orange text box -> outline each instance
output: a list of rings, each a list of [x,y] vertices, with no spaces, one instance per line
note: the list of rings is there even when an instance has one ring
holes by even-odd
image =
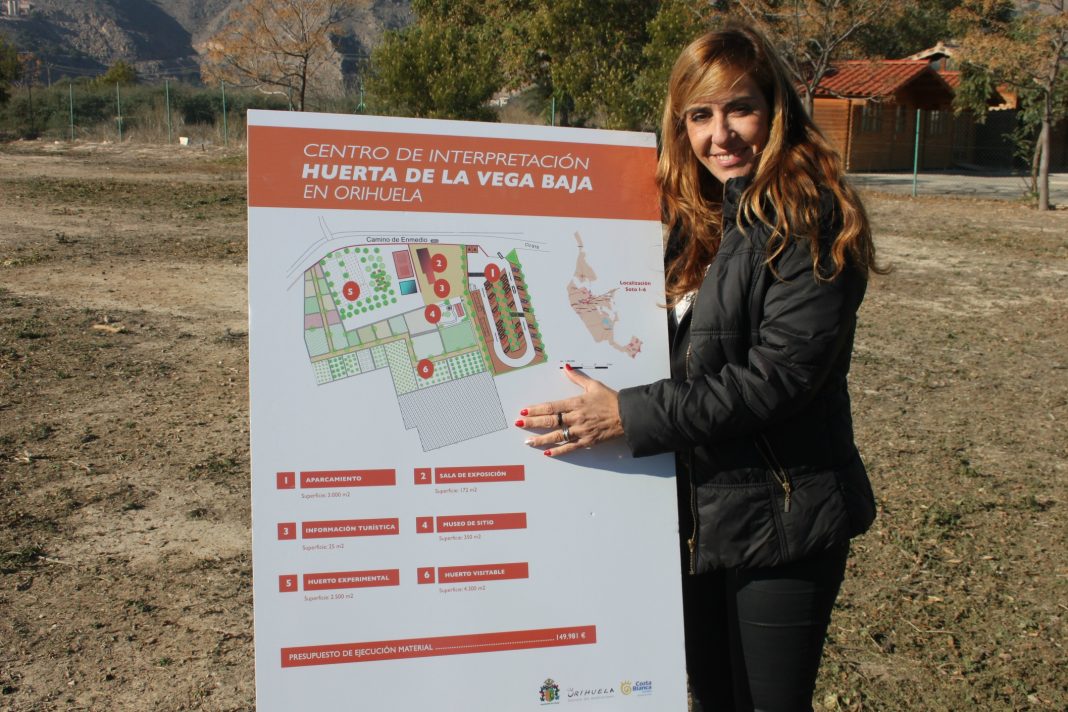
[[[263,126],[248,127],[248,201],[249,207],[381,210],[651,220],[660,220],[659,203],[655,181],[656,151],[653,146],[627,146],[520,139]]]
[[[394,486],[396,482],[396,471],[391,469],[372,469],[362,470],[351,470],[304,471],[300,473],[301,488],[328,488],[374,486]]]
[[[503,465],[501,466],[466,467],[449,467],[435,468],[435,484],[466,483],[511,482],[525,480],[525,468],[521,465]]]
[[[569,627],[447,636],[281,648],[281,664],[283,668],[438,656],[506,651],[513,650],[597,644],[596,626]]]
[[[438,567],[437,575],[438,584],[517,579],[525,579],[529,577],[529,568],[526,562],[510,563]]]
[[[379,518],[375,519],[359,519],[337,520],[307,521],[302,523],[302,538],[307,539],[345,537],[395,535],[399,534],[399,520],[395,518]]]
[[[498,530],[515,529],[525,529],[527,525],[527,513],[502,513],[500,514],[461,515],[438,516],[436,526],[437,532]]]
[[[329,590],[386,586],[399,586],[399,570],[395,569],[383,570],[352,571],[340,572],[310,573],[303,575],[303,585],[305,591]]]

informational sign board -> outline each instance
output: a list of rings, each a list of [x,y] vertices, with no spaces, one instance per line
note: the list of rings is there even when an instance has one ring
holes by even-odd
[[[257,708],[262,712],[369,710],[509,712],[580,703],[588,710],[684,710],[686,705],[675,482],[671,456],[633,459],[619,441],[555,459],[523,444],[527,433],[513,425],[523,406],[577,394],[561,368],[567,363],[617,388],[667,377],[668,361],[653,137],[649,134],[370,117],[252,111],[248,112],[250,361],[253,533]]]

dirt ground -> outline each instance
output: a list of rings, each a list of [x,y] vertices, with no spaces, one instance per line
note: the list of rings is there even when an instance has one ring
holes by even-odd
[[[236,152],[133,146],[15,144],[0,147],[0,710],[249,710],[254,705],[249,517],[246,340],[244,156]],[[862,313],[851,380],[859,442],[881,503],[874,530],[855,541],[848,577],[833,618],[815,703],[825,710],[1068,710],[1068,656],[1064,650],[1068,587],[1068,210],[1040,214],[1013,203],[939,198],[915,199],[868,193],[881,256],[894,272],[873,280]]]

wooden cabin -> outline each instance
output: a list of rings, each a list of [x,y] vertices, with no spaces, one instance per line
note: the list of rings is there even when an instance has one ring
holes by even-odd
[[[916,123],[919,116],[919,164],[922,169],[944,169],[960,162],[953,149],[961,133],[974,130],[974,122],[967,118],[954,117],[952,107],[954,93],[950,83],[925,60],[855,60],[838,62],[820,84],[814,97],[813,119],[842,156],[848,171],[875,171],[912,169],[916,143]]]
[[[984,122],[972,121],[966,136],[967,144],[962,141],[956,147],[955,156],[961,165],[1007,169],[1013,166],[1016,148],[1009,136],[1016,128],[1018,119],[1018,101],[1016,93],[1007,86],[1002,84],[988,99],[988,112]],[[954,91],[958,90],[960,83],[959,45],[951,42],[938,42],[936,45],[909,56],[909,60],[924,60],[943,77]]]

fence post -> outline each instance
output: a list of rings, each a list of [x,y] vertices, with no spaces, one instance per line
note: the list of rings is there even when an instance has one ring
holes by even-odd
[[[32,92],[33,78],[32,76],[28,78],[27,85],[28,98],[29,120],[29,129],[30,133],[35,133],[35,115]]]
[[[165,78],[165,93],[166,115],[168,134],[168,144],[173,143],[173,138],[172,121],[169,88],[169,79]]]
[[[922,114],[922,110],[917,107],[916,114],[916,125],[914,145],[914,162],[913,171],[912,194],[913,198],[917,196],[918,169],[919,163],[919,150],[921,133],[920,131]]]
[[[73,85],[69,81],[68,85],[69,91],[69,107],[70,129],[70,139],[73,143],[75,139],[74,114],[73,93]]]
[[[223,128],[224,146],[228,146],[228,132],[227,111],[225,89],[225,82],[223,79],[221,82],[222,103],[223,121]]]
[[[552,97],[551,102],[550,125],[555,126],[555,93]]]
[[[122,119],[121,108],[120,87],[119,83],[116,81],[116,96],[117,112],[118,140],[120,144],[123,140]]]

